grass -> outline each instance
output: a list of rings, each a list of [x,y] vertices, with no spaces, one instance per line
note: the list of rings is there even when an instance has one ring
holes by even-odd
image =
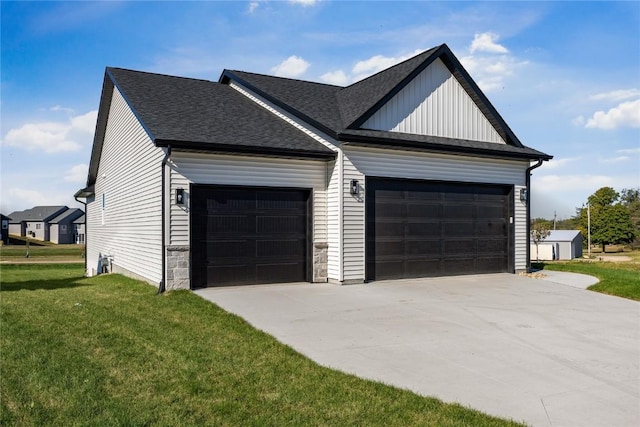
[[[601,281],[587,289],[634,300],[640,301],[640,265],[637,261],[627,262],[599,262],[575,260],[570,262],[563,262],[541,263],[537,265],[540,268],[551,270],[572,272],[586,274],[596,277]],[[634,254],[631,258],[636,259]]]
[[[64,261],[67,262],[72,261],[83,262],[84,246],[72,244],[64,244],[60,245],[56,245],[36,246],[30,245],[29,250],[29,258],[25,257],[27,250],[26,246],[22,245],[12,245],[0,246],[0,261],[9,262],[29,262],[29,260],[37,261],[58,262]]]
[[[519,425],[469,409],[321,367],[235,316],[187,291],[172,292],[160,295],[149,285],[115,274],[83,279],[81,265],[0,265],[1,292],[0,425],[133,426],[219,425],[224,426],[343,425],[498,426]]]

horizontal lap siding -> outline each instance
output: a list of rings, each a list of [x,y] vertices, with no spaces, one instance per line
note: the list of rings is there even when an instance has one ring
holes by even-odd
[[[328,163],[328,184],[327,207],[327,234],[328,250],[327,254],[328,260],[328,279],[336,281],[341,281],[340,272],[341,268],[340,259],[341,253],[340,248],[341,244],[340,225],[341,206],[339,197],[340,195],[340,166],[338,162],[334,161]]]
[[[487,119],[465,90],[440,59],[438,58],[364,123],[363,128],[424,135],[428,135],[500,143],[505,143],[496,130]]]
[[[326,242],[327,236],[327,164],[323,161],[311,161],[208,154],[195,154],[180,152],[174,152],[171,157],[171,201],[170,240],[172,245],[189,245],[189,183],[201,184],[291,188],[312,189],[313,205],[313,238],[315,242]],[[187,202],[184,206],[175,205],[175,190],[179,188],[184,188]]]
[[[525,184],[525,172],[529,162],[493,159],[471,158],[472,157],[364,148],[355,148],[351,146],[345,149],[345,203],[344,270],[345,278],[364,277],[364,201],[358,202],[349,193],[348,187],[350,179],[360,179],[361,196],[364,200],[364,176],[477,183],[514,185],[515,225],[515,270],[524,269],[526,264],[526,206],[519,199],[520,190]]]
[[[95,199],[87,205],[87,221],[88,225],[87,246],[88,273],[97,268],[99,254],[112,255],[114,264],[157,284],[162,280],[161,185],[161,164],[164,154],[163,150],[155,146],[134,115],[117,89],[114,90],[95,187]],[[102,222],[102,193],[105,195],[104,226]]]

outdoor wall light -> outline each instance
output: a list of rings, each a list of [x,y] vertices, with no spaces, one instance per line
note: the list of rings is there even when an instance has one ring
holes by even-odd
[[[527,189],[523,189],[525,188],[521,189],[520,190],[520,198],[521,202],[526,203],[528,198],[528,194]]]
[[[360,192],[359,181],[354,179],[350,181],[350,191],[351,195],[357,196]]]
[[[184,205],[185,202],[184,197],[184,190],[183,188],[179,188],[177,189],[176,190],[176,204],[179,205]]]

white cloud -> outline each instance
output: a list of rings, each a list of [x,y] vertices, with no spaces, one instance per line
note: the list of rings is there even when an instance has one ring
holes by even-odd
[[[10,188],[8,192],[9,197],[15,205],[33,206],[44,205],[42,206],[52,205],[56,205],[60,202],[56,199],[52,199],[51,194],[44,194],[40,191],[21,188]]]
[[[74,112],[75,111],[71,108],[64,107],[59,105],[56,105],[49,108],[49,111],[55,112],[59,112],[61,111],[69,114],[73,114]]]
[[[66,173],[64,177],[64,181],[69,182],[82,184],[86,181],[88,172],[88,165],[83,163],[84,164],[79,164],[74,166]]]
[[[505,86],[506,78],[514,75],[516,71],[528,65],[528,61],[521,61],[510,55],[484,55],[480,54],[461,57],[460,61],[467,71],[478,85],[484,92],[490,92]]]
[[[480,34],[475,34],[474,40],[472,42],[470,48],[470,53],[479,52],[483,52],[504,54],[508,53],[508,49],[501,45],[497,43],[499,36],[495,34],[488,32]]]
[[[85,114],[72,117],[65,122],[49,122],[27,123],[18,128],[9,130],[2,142],[3,145],[23,148],[30,151],[39,150],[49,153],[75,151],[79,150],[83,144],[90,140],[95,128],[97,116],[97,111],[91,111]]]
[[[349,78],[343,70],[339,70],[332,72],[328,72],[320,76],[321,81],[326,83],[335,85],[344,86],[349,83]]]
[[[356,62],[351,72],[352,76],[351,81],[358,81],[385,69],[404,61],[423,52],[423,49],[417,49],[414,51],[407,54],[395,57],[389,57],[381,55],[376,55],[368,59]]]
[[[577,161],[581,159],[580,157],[575,157],[573,158],[555,158],[543,163],[541,170],[549,170],[558,169],[564,167],[573,162]]]
[[[294,55],[293,55],[288,58],[278,65],[270,69],[276,76],[285,77],[296,77],[300,76],[305,73],[308,68],[310,64],[302,58]]]
[[[585,120],[584,116],[580,115],[576,117],[571,121],[572,125],[580,127],[584,125],[585,124]]]
[[[640,127],[640,98],[639,100],[624,102],[606,112],[604,111],[597,111],[587,122],[585,126],[587,128],[612,129],[623,127]]]
[[[595,100],[621,101],[626,99],[633,98],[640,96],[640,90],[636,89],[628,89],[624,90],[618,90],[592,95],[591,94],[590,99]]]
[[[300,5],[307,7],[313,6],[319,2],[316,0],[289,0],[289,3]]]
[[[617,153],[626,154],[640,154],[640,148],[632,148],[630,149],[620,149],[616,150]]]
[[[554,191],[585,190],[597,189],[606,186],[612,186],[613,180],[612,176],[600,175],[553,175],[539,176],[532,180],[532,182],[536,187],[550,189],[554,189]]]
[[[250,3],[249,1],[248,11],[249,13],[253,13],[259,6],[259,2],[255,1],[251,1]]]
[[[603,158],[598,160],[602,163],[617,163],[624,162],[630,159],[630,157],[628,156],[616,156],[618,157],[608,158]]]

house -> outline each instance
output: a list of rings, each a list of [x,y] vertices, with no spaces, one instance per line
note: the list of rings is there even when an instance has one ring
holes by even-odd
[[[14,212],[9,215],[11,219],[9,222],[9,234],[25,237],[25,236],[42,241],[49,241],[50,237],[50,221],[69,209],[67,206],[37,206],[27,210]]]
[[[11,218],[2,214],[0,214],[0,239],[3,243],[4,244],[8,244],[9,242],[8,235],[9,237],[9,223],[11,219]]]
[[[61,244],[72,244],[76,243],[75,234],[75,228],[74,221],[84,215],[83,210],[76,208],[70,208],[49,221],[50,227],[50,236],[49,240],[54,243]]]
[[[87,275],[109,270],[141,278],[163,289],[284,282],[364,283],[372,280],[520,271],[529,269],[528,191],[531,170],[553,157],[523,145],[445,44],[441,45],[346,87],[225,69],[217,82],[114,68],[106,68],[86,187],[75,194],[86,201]]]
[[[74,242],[77,244],[85,244],[85,213],[73,221],[73,230]]]

